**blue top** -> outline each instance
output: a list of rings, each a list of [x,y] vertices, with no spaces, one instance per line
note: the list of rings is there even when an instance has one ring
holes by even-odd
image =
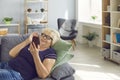
[[[37,74],[34,61],[32,55],[28,49],[29,47],[29,45],[27,46],[21,50],[19,54],[17,54],[19,55],[9,61],[8,63],[11,68],[16,71],[20,72],[21,76],[25,79],[23,80],[31,80],[36,77],[37,77]],[[39,56],[42,62],[43,62],[45,58],[49,58],[56,59],[56,54],[54,49],[52,48],[48,48],[50,49],[47,49],[43,51],[39,51]]]

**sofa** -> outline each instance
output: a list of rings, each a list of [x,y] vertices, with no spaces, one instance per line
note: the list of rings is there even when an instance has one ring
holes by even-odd
[[[74,76],[73,75],[75,72],[74,68],[70,65],[68,61],[72,58],[74,57],[72,56],[74,55],[70,54],[69,50],[71,46],[69,43],[64,42],[66,41],[60,40],[61,41],[57,41],[59,42],[57,43],[52,47],[56,50],[57,56],[61,56],[59,57],[58,58],[55,64],[55,65],[52,70],[49,76],[50,77],[48,77],[45,79],[36,78],[32,80],[74,80]],[[9,50],[19,43],[26,39],[29,35],[25,35],[25,34],[23,35],[9,35],[1,37],[0,38],[0,61],[7,61],[11,59],[11,58],[8,53],[9,53]],[[67,45],[69,44],[69,46]]]

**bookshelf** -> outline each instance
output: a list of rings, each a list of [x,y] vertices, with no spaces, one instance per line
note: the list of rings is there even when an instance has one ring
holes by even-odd
[[[36,28],[36,30],[47,27],[48,25],[48,0],[25,0],[25,5],[24,3],[25,9],[25,33],[29,33],[29,30],[31,32],[35,30]]]
[[[116,35],[119,34],[120,34],[120,13],[119,8],[118,10],[120,4],[120,0],[102,0],[102,53],[104,58],[115,62],[120,64],[120,45],[119,41],[120,39],[120,35]]]

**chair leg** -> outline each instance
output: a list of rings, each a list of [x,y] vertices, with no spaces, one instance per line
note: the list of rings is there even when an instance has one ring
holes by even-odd
[[[74,39],[70,41],[72,41],[72,45],[74,51],[76,44],[76,43]]]

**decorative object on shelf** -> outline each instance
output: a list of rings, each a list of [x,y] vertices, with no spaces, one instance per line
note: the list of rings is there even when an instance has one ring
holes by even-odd
[[[117,27],[119,27],[120,29],[120,19],[118,19]]]
[[[35,12],[38,12],[38,10],[35,10]]]
[[[40,21],[40,23],[47,23],[49,22],[42,20],[44,21]]]
[[[30,12],[33,10],[30,8],[28,8],[27,11]]]
[[[105,40],[108,42],[110,42],[110,34],[106,34],[105,37],[106,35]]]
[[[0,35],[6,35],[8,32],[8,28],[0,28]]]
[[[102,56],[104,56],[104,59],[110,58],[110,47],[103,47],[102,50]]]
[[[117,11],[120,11],[120,5],[117,6]]]
[[[110,11],[110,5],[107,6],[107,11]]]
[[[32,24],[40,24],[40,18],[36,19],[32,19]]]
[[[116,63],[120,64],[120,56],[119,58],[120,54],[120,50],[118,49],[116,49],[112,51],[112,57],[113,61],[118,62]]]
[[[43,12],[46,10],[43,8],[41,8],[40,11]]]
[[[3,21],[5,24],[10,24],[13,19],[12,17],[5,17],[4,16]]]
[[[113,43],[117,43],[118,44],[119,43],[120,45],[120,33],[113,33],[113,38],[112,36],[113,40]]]
[[[29,17],[27,17],[27,24],[32,24],[32,19]]]
[[[89,47],[92,47],[93,45],[93,40],[97,39],[95,38],[98,37],[98,36],[99,35],[94,32],[90,32],[86,35],[81,36],[86,39],[88,41]]]
[[[107,16],[105,16],[105,24],[104,25],[110,26],[110,14],[107,14]]]

